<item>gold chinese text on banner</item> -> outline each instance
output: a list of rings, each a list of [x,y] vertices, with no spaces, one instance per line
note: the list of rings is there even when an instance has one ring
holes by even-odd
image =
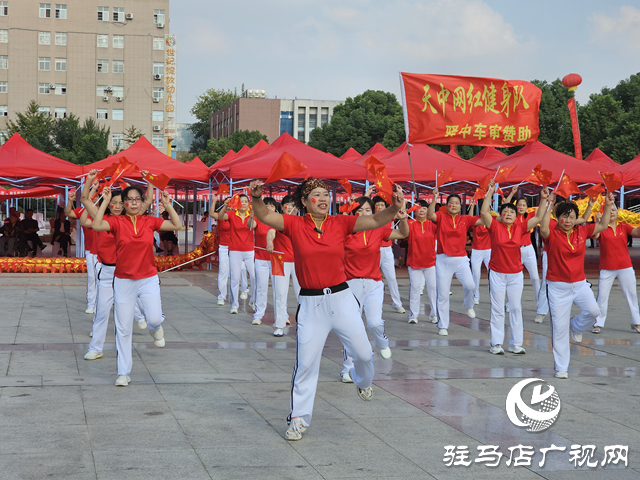
[[[175,137],[177,120],[177,35],[173,34],[165,34],[165,51],[164,100],[164,133],[165,137]]]
[[[539,134],[538,112],[541,98],[541,90],[531,83],[524,81],[487,78],[405,73],[400,72],[400,76],[407,142],[411,144],[416,143],[469,145],[507,147],[536,141]]]

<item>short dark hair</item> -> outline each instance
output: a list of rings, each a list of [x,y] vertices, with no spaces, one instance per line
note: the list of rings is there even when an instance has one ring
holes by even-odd
[[[562,202],[556,206],[555,215],[557,219],[564,215],[569,215],[572,211],[575,213],[576,219],[579,215],[579,210],[577,204],[574,202],[564,201],[566,202]]]
[[[356,214],[361,208],[364,204],[368,204],[373,212],[375,209],[375,203],[371,198],[364,196],[362,196],[356,199],[355,198],[355,202],[359,204],[359,207],[355,208],[351,213],[352,215],[356,215]]]
[[[517,209],[515,205],[514,204],[505,202],[500,206],[499,211],[500,215],[506,209],[510,209],[517,213]]]
[[[462,204],[462,201],[460,196],[456,194],[452,194],[448,196],[446,203],[448,205],[451,199],[456,198],[459,200],[460,204]]]
[[[375,208],[375,204],[380,203],[384,203],[387,207],[388,205],[388,204],[381,196],[377,195],[372,199],[372,201]]]
[[[122,197],[125,201],[130,191],[137,191],[140,195],[144,202],[144,194],[141,188],[137,186],[133,185],[129,186],[122,191]]]
[[[114,190],[116,191],[112,191],[112,201],[113,199],[113,198],[119,196],[122,198],[124,198],[122,195],[122,191],[120,190]],[[108,206],[107,205],[106,214],[111,215],[112,215],[112,213],[110,209],[110,206]],[[100,201],[100,204],[102,204],[102,198]]]
[[[518,202],[523,201],[527,204],[528,207],[528,202],[526,198],[524,197],[518,197],[515,202],[515,203],[513,204],[517,206]]]
[[[249,198],[246,194],[242,193],[237,196],[240,198],[244,197],[248,199],[246,200],[249,200]]]
[[[428,208],[429,206],[428,202],[425,200],[419,199],[416,203],[420,205],[421,208]]]
[[[281,202],[281,207],[282,207],[287,204],[294,204],[295,206],[296,202],[294,196],[289,194],[284,196]]]
[[[29,212],[33,212],[33,209],[32,208],[28,208],[25,213]]]
[[[272,197],[266,197],[263,199],[263,203],[266,205],[271,205],[275,207],[277,212],[278,208],[278,204],[274,198]]]

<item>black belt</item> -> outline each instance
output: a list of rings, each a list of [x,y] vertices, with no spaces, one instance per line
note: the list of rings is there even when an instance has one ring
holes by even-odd
[[[299,295],[304,296],[320,296],[325,294],[326,289],[330,290],[330,294],[336,293],[340,292],[349,288],[348,284],[344,281],[343,283],[323,289],[307,289],[301,288]]]
[[[102,265],[107,266],[114,267],[117,265],[115,264],[104,263],[103,261]]]

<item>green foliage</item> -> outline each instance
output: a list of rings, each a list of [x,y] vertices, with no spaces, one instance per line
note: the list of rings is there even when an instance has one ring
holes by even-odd
[[[51,138],[52,122],[51,116],[46,116],[43,112],[39,112],[40,105],[35,101],[32,100],[24,113],[17,112],[17,121],[8,120],[8,137],[10,138],[14,133],[18,133],[32,146],[47,153],[51,153],[55,150],[55,146]]]
[[[261,140],[267,141],[267,137],[257,130],[253,131],[245,130],[239,130],[234,132],[228,137],[223,137],[218,140],[212,139],[208,140],[206,150],[200,151],[198,156],[208,167],[218,161],[232,149],[237,152],[246,145],[252,147]]]
[[[189,130],[193,133],[195,137],[192,143],[190,151],[194,152],[198,152],[206,149],[209,138],[210,126],[210,116],[215,112],[236,100],[238,97],[237,91],[226,90],[222,89],[208,89],[201,95],[197,97],[197,101],[189,112],[196,117],[197,121],[190,126]],[[242,93],[244,94],[244,87]]]
[[[138,129],[133,125],[124,131],[124,140],[128,147],[136,142],[140,138],[144,136],[141,130]]]

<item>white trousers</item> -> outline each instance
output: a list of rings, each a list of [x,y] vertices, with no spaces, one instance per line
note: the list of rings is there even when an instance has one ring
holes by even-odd
[[[487,270],[489,270],[489,265],[491,254],[491,249],[481,250],[471,249],[471,260],[470,260],[473,279],[475,288],[474,291],[474,302],[479,300],[479,289],[480,283],[482,262]]]
[[[116,330],[116,342],[118,375],[129,375],[132,368],[132,332],[136,303],[139,298],[148,326],[149,332],[153,333],[159,330],[163,321],[159,279],[156,275],[148,278],[134,280],[115,277],[114,282],[114,299],[115,303],[114,318]]]
[[[325,295],[313,296],[300,295],[297,317],[297,332],[296,339],[297,345],[296,360],[293,371],[289,423],[293,417],[300,417],[304,426],[308,426],[311,420],[318,379],[322,353],[328,334],[333,331],[338,337],[354,361],[354,368],[350,371],[350,375],[355,384],[364,390],[370,386],[374,376],[373,353],[366,331],[359,312],[359,306],[352,292],[348,289],[335,293],[325,288]]]
[[[86,289],[87,305],[87,309],[95,309],[96,305],[97,287],[97,273],[99,262],[97,257],[98,256],[85,249],[87,272],[87,285]]]
[[[372,279],[353,279],[348,281],[349,287],[358,301],[360,309],[360,316],[364,310],[368,330],[369,330],[373,336],[375,346],[380,349],[389,347],[389,341],[385,333],[384,322],[382,318],[382,312],[384,297],[384,285],[382,281],[376,281]],[[354,366],[352,358],[344,348],[344,356],[343,367],[341,375],[351,370]]]
[[[390,295],[392,299],[392,307],[398,307],[402,306],[402,303],[396,277],[394,256],[391,246],[380,248],[380,267],[386,280]]]
[[[603,327],[607,317],[609,294],[615,279],[617,277],[622,291],[627,301],[631,315],[631,324],[636,325],[640,324],[640,316],[636,285],[636,276],[632,266],[628,268],[616,270],[600,270],[598,294],[597,301],[600,312],[594,326]]]
[[[452,280],[454,275],[462,284],[464,291],[464,308],[469,309],[473,308],[474,302],[473,296],[474,292],[474,286],[473,277],[470,268],[470,262],[468,256],[452,257],[445,254],[437,254],[436,259],[437,295],[437,311],[439,319],[438,328],[443,328],[448,329],[450,321],[450,301],[449,296]]]
[[[521,260],[523,265],[527,270],[529,274],[534,291],[534,297],[537,301],[539,296],[540,284],[537,261],[533,245],[529,245],[521,247]]]
[[[255,277],[256,281],[255,294],[255,305],[256,309],[253,316],[254,319],[262,319],[265,313],[267,304],[269,277],[271,276],[271,260],[265,260],[255,259]]]
[[[408,267],[408,271],[410,280],[410,295],[409,302],[410,310],[408,318],[418,318],[420,311],[420,300],[422,287],[426,284],[430,307],[430,311],[429,316],[437,316],[437,295],[436,268],[434,267],[419,269]]]
[[[229,263],[229,253],[228,246],[219,245],[218,283],[218,299],[226,300],[227,296],[227,285],[230,272]],[[240,281],[241,281],[240,287],[242,292],[247,292],[249,291],[248,287],[246,266],[243,261]]]
[[[547,292],[551,316],[552,340],[555,371],[567,371],[570,359],[570,328],[579,334],[586,332],[594,323],[600,312],[592,291],[586,280],[574,283],[547,281]],[[580,314],[570,320],[571,308],[573,304],[582,310]]]
[[[239,292],[241,277],[247,277],[242,272],[242,263],[246,265],[250,280],[251,287],[251,297],[250,301],[255,301],[255,292],[256,288],[254,258],[254,251],[229,251],[229,260],[231,275],[231,308],[239,308]]]
[[[549,313],[549,305],[547,297],[547,280],[546,280],[548,265],[547,252],[543,250],[542,257],[542,281],[537,303],[537,314],[546,315]]]
[[[512,345],[522,346],[523,340],[522,294],[523,288],[523,273],[507,274],[497,272],[489,270],[489,285],[491,301],[491,345],[504,345],[505,303],[505,294],[509,303],[509,314],[511,338],[509,343]]]
[[[293,281],[294,290],[297,300],[299,297],[300,287],[296,276],[294,262],[284,262],[284,276],[272,275],[272,286],[274,293],[274,315],[275,317],[274,328],[280,328],[282,329],[286,327],[286,322],[289,317],[287,310],[288,303],[289,279],[291,277]]]

